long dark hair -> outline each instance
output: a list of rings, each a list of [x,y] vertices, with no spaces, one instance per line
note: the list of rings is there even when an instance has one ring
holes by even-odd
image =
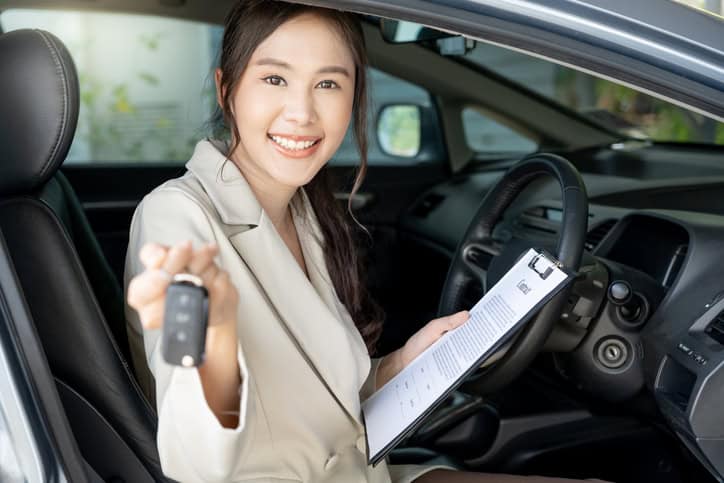
[[[231,106],[233,94],[255,49],[282,24],[304,13],[313,13],[327,19],[337,30],[350,48],[356,68],[353,108],[353,126],[360,159],[346,214],[334,197],[330,178],[325,167],[304,187],[315,211],[324,239],[326,265],[339,298],[350,314],[364,340],[370,354],[374,354],[376,344],[382,331],[383,313],[367,291],[362,267],[355,242],[352,220],[356,223],[351,208],[351,199],[360,187],[367,171],[367,96],[366,73],[367,57],[361,25],[353,14],[335,10],[289,3],[273,0],[241,0],[233,7],[226,20],[219,65],[221,70],[220,95],[221,105],[216,117],[220,117],[227,129],[231,129],[236,144],[231,147],[229,157],[238,145],[240,137]]]

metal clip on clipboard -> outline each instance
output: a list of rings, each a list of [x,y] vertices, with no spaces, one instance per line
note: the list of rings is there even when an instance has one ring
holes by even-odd
[[[540,252],[528,263],[528,267],[536,273],[542,278],[540,279],[546,280],[553,272],[553,265],[559,268],[563,268],[561,262],[555,259],[552,259],[544,254],[546,253]],[[548,266],[544,269],[538,269],[537,264],[542,258],[552,264]]]

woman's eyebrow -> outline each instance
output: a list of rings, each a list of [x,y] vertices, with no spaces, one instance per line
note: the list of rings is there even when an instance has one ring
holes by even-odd
[[[254,64],[262,66],[267,65],[275,66],[289,70],[293,70],[292,66],[288,63],[277,59],[271,58],[261,58]],[[332,65],[320,68],[316,73],[337,73],[345,76],[350,78],[350,73],[346,68],[341,66]]]

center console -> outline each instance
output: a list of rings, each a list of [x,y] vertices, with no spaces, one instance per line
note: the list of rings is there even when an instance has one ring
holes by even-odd
[[[654,385],[654,394],[665,417],[683,441],[716,476],[724,474],[724,298],[721,293],[705,306],[704,313],[686,330],[669,338],[666,354],[660,362]]]

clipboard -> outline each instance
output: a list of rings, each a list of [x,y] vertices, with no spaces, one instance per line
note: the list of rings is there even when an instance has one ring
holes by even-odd
[[[537,249],[531,249],[521,256],[508,273],[502,277],[496,286],[526,258],[527,268],[542,280],[546,280],[558,269],[563,276],[562,280],[526,312],[511,326],[458,377],[451,383],[447,383],[446,387],[436,399],[425,407],[424,411],[399,432],[390,442],[374,455],[370,454],[369,434],[365,431],[366,452],[368,456],[368,464],[375,466],[387,456],[389,452],[393,449],[419,428],[429,415],[483,363],[516,335],[521,328],[537,314],[543,306],[574,280],[575,274],[566,268],[554,257],[546,251]],[[472,311],[486,300],[487,295],[493,291],[493,286],[471,310]],[[521,286],[519,282],[515,287],[525,294],[526,286]],[[432,349],[437,344],[433,344],[421,354],[418,358]],[[362,423],[367,427],[364,409],[362,415]],[[381,391],[396,378],[394,378],[376,392]],[[415,363],[416,359],[410,363],[408,367]]]

